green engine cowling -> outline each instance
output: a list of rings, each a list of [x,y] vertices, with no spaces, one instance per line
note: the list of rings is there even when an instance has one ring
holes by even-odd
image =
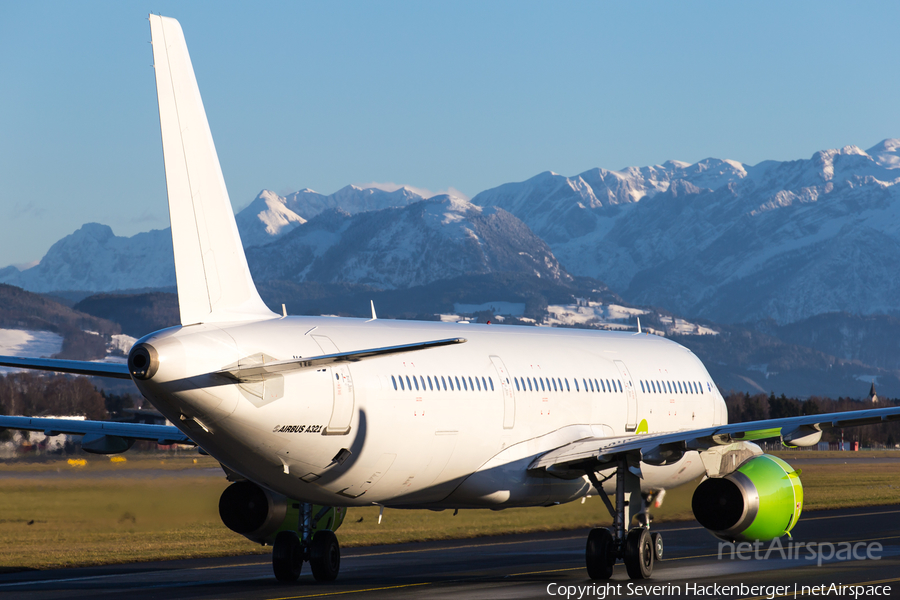
[[[224,490],[219,500],[219,512],[223,522],[228,528],[260,544],[271,545],[280,531],[287,530],[298,531],[300,504],[296,501],[270,491],[250,481],[240,481],[234,483]],[[324,530],[336,531],[341,525],[346,514],[346,508],[314,505],[312,510],[313,522],[313,532]]]
[[[701,483],[694,492],[692,503],[693,512],[699,523],[721,539],[731,542],[754,541],[768,541],[790,533],[800,516],[803,503],[803,491],[799,476],[800,472],[781,459],[770,455],[760,455],[746,460],[733,472],[721,478],[710,478]]]

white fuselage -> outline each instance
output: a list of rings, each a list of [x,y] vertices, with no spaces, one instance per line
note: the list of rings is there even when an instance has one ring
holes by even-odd
[[[159,371],[151,380],[137,382],[143,394],[212,456],[234,472],[293,499],[334,506],[381,505],[399,507],[462,508],[548,505],[576,499],[591,491],[586,478],[567,480],[526,471],[534,457],[581,438],[675,431],[726,423],[725,404],[703,365],[688,349],[656,335],[510,326],[313,317],[286,317],[248,323],[188,326],[161,331],[142,339],[159,353]],[[296,371],[239,384],[209,373],[237,366],[449,338],[466,338],[462,344]],[[643,489],[672,488],[705,472],[697,454],[689,451],[678,463],[660,467],[644,466]]]

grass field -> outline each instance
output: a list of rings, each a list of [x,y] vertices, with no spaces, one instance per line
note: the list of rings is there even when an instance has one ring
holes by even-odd
[[[214,460],[188,453],[182,456],[135,455],[118,464],[105,457],[88,457],[84,465],[68,463],[66,459],[42,461],[10,461],[0,464],[0,570],[103,564],[190,557],[230,555],[269,551],[224,528],[217,514],[218,497],[228,484]],[[342,547],[448,538],[463,538],[512,532],[576,529],[611,522],[599,498],[593,498],[556,507],[486,511],[464,510],[454,517],[452,512],[385,510],[383,524],[377,525],[378,507],[351,509],[339,534]],[[900,463],[867,463],[866,459],[877,457],[872,453],[835,453],[849,464],[804,465],[802,476],[806,499],[805,510],[900,503]],[[657,521],[692,519],[689,500],[697,481],[670,491],[662,508],[653,512]],[[799,458],[829,458],[829,453],[803,453]],[[789,461],[792,453],[778,453]]]

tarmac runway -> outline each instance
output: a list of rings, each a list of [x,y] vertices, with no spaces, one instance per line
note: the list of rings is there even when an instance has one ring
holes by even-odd
[[[900,598],[900,505],[867,508],[805,513],[794,531],[793,547],[784,539],[781,545],[719,556],[719,541],[692,521],[653,527],[664,535],[665,557],[657,563],[651,580],[631,582],[620,563],[607,586],[588,580],[583,562],[587,530],[502,536],[464,540],[343,549],[340,579],[332,584],[315,583],[306,564],[300,582],[283,585],[274,580],[268,555],[131,564],[102,567],[0,574],[0,597],[36,599],[80,598],[175,599],[240,598],[274,600],[309,598],[566,598],[567,586],[575,586],[573,598],[721,598],[737,599],[841,597]]]

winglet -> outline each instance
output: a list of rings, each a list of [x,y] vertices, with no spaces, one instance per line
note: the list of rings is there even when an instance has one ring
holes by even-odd
[[[250,274],[205,112],[181,27],[177,20],[150,14],[150,22],[169,207],[175,262],[177,288],[182,325],[206,322],[222,322],[265,319],[276,317],[261,300]]]

